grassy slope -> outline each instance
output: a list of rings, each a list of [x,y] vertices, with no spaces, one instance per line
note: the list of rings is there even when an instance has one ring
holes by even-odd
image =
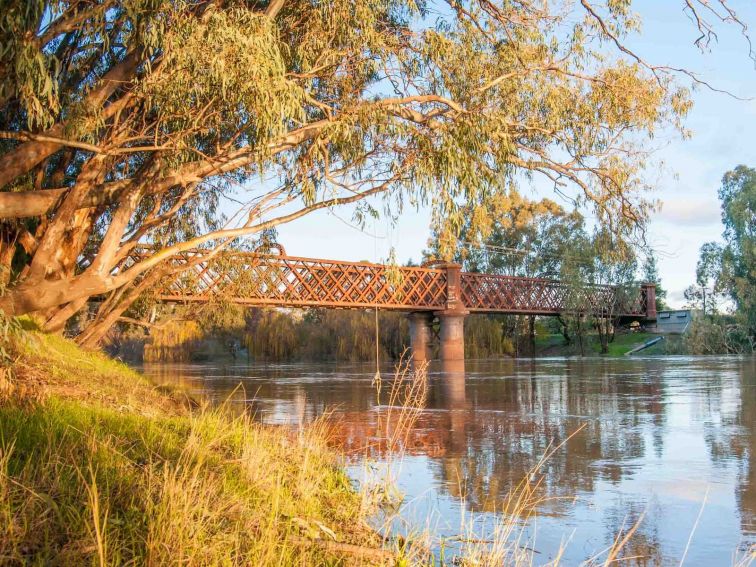
[[[195,409],[182,395],[161,391],[126,366],[95,353],[84,352],[65,339],[25,331],[5,345],[14,357],[12,372],[0,377],[0,563],[50,564],[180,564],[191,565],[340,564],[347,553],[354,560],[360,547],[377,546],[375,535],[364,526],[361,501],[316,432],[294,433],[253,424],[246,416],[232,418],[221,410]]]
[[[565,345],[562,335],[548,335],[536,338],[536,348],[539,356],[566,356],[579,354],[577,344]],[[620,356],[649,340],[660,335],[641,332],[639,333],[627,333],[617,334],[613,342],[609,343],[607,356]],[[586,355],[597,355],[601,352],[597,337],[590,334],[587,338]],[[661,347],[656,347],[655,354],[663,354]],[[644,355],[651,354],[651,349],[643,351]]]
[[[637,333],[617,334],[613,342],[609,343],[608,348],[608,356],[621,356],[638,346],[658,336],[650,333],[639,332]]]

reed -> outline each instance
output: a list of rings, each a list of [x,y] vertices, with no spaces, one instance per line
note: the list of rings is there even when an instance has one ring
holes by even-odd
[[[13,340],[13,387],[0,406],[0,564],[195,565],[314,565],[356,562],[385,563],[388,557],[378,536],[363,522],[361,500],[318,430],[297,432],[261,426],[244,413],[234,417],[226,408],[194,407],[179,393],[163,392],[129,369],[100,355],[82,351],[64,339],[32,333]]]
[[[549,446],[519,483],[510,490],[493,514],[486,514],[491,521],[481,530],[479,515],[465,512],[464,496],[459,505],[462,512],[457,534],[450,537],[441,537],[429,517],[424,524],[409,524],[404,517],[404,497],[396,486],[407,451],[408,441],[425,407],[428,390],[427,364],[412,367],[405,353],[388,382],[378,374],[374,382],[378,413],[377,439],[364,450],[361,494],[366,515],[373,519],[373,524],[396,555],[398,564],[409,565],[432,565],[464,567],[520,567],[536,565],[560,566],[570,541],[565,540],[553,558],[545,560],[537,555],[536,535],[529,527],[543,505],[554,499],[545,488],[543,470],[553,455],[562,450],[572,437],[579,434],[584,426],[579,427],[557,445]],[[636,533],[643,523],[644,513],[636,519],[621,527],[610,544],[581,563],[585,567],[653,564],[658,557],[645,553],[634,545]],[[733,556],[733,566],[746,567],[756,561],[756,546]],[[679,565],[686,564],[684,554]],[[695,526],[689,538],[694,537]]]
[[[402,517],[403,498],[395,484],[409,445],[408,440],[422,413],[428,394],[427,367],[412,368],[405,353],[392,378],[376,377],[377,447],[365,447],[364,479],[357,491],[343,470],[340,456],[328,448],[331,424],[327,418],[297,429],[265,427],[243,412],[198,404],[179,392],[157,388],[136,372],[100,354],[83,351],[63,338],[27,332],[3,334],[3,386],[0,392],[0,564],[190,565],[395,565],[516,566],[539,564],[526,525],[549,496],[543,484],[542,468],[564,443],[550,448],[496,510],[494,525],[481,534],[475,515],[464,514],[456,536],[440,538],[429,521],[425,526],[409,526]],[[642,517],[619,532],[612,543],[585,564],[590,565],[643,564],[644,559],[629,552]],[[733,559],[735,565],[747,567],[756,555],[751,549]],[[560,565],[561,552],[547,564]]]

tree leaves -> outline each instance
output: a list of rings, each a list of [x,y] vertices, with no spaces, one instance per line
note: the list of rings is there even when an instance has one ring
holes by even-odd
[[[724,245],[714,242],[707,242],[702,246],[696,272],[696,279],[699,286],[703,287],[711,285],[713,293],[728,297],[734,304],[748,334],[752,337],[756,336],[756,300],[753,295],[756,288],[756,169],[741,165],[723,175],[719,196],[721,201]]]
[[[644,178],[649,141],[662,126],[678,127],[691,102],[670,75],[635,57],[621,42],[638,28],[631,0],[606,0],[596,3],[467,0],[433,3],[392,0],[287,0],[272,18],[255,3],[182,0],[34,0],[0,15],[1,128],[15,134],[0,149],[6,188],[34,194],[48,188],[67,188],[36,235],[39,245],[27,273],[9,293],[58,299],[36,307],[51,312],[84,292],[81,278],[98,281],[97,289],[117,289],[191,246],[218,247],[320,209],[383,195],[385,211],[392,215],[406,205],[430,204],[439,236],[449,256],[470,212],[485,225],[484,204],[515,199],[522,184],[538,179],[575,201],[587,203],[613,234],[625,237],[643,224],[649,209]],[[123,264],[133,247],[151,243],[161,250],[138,264]],[[71,292],[57,295],[41,293],[53,281]],[[66,262],[57,260],[65,234]],[[30,141],[26,128],[48,141]]]

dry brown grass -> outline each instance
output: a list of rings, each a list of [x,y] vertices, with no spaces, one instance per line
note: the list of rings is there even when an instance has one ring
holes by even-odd
[[[126,367],[99,354],[83,352],[64,339],[28,333],[14,339],[13,395],[4,397],[0,407],[0,564],[271,565],[384,564],[390,561],[379,537],[364,524],[361,499],[340,467],[338,457],[326,447],[320,429],[295,431],[261,426],[245,414],[233,416],[223,408],[192,408],[181,395],[168,395]]]

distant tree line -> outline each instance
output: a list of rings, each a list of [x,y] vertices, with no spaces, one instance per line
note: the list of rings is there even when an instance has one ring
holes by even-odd
[[[514,190],[506,195],[497,195],[465,208],[455,260],[460,263],[465,271],[560,280],[569,288],[567,311],[558,318],[546,318],[543,328],[562,334],[566,343],[575,343],[580,354],[587,354],[588,334],[598,339],[601,353],[606,353],[619,323],[620,307],[636,295],[640,281],[657,284],[657,308],[663,308],[666,292],[661,285],[653,251],[636,245],[601,226],[590,231],[582,214],[576,210],[570,211],[550,199],[530,200]],[[538,317],[534,315],[490,316],[499,323],[503,336],[513,344],[517,354],[535,355],[536,323]],[[582,305],[581,288],[595,285],[615,286],[615,293],[607,296],[597,305]],[[444,244],[444,239],[454,237],[448,233],[435,232],[425,254],[427,258],[438,257],[449,244]]]
[[[149,326],[132,324],[125,320],[108,338],[107,347],[115,354],[131,358],[142,358],[147,361],[185,361],[216,357],[245,357],[258,361],[330,361],[371,362],[377,359],[382,362],[399,360],[410,345],[408,319],[404,313],[379,311],[376,317],[375,311],[322,309],[292,310],[269,308],[245,308],[227,303],[217,303],[193,313],[183,308],[164,314],[165,322]],[[466,353],[469,358],[485,358],[515,355],[515,346],[502,333],[499,323],[482,316],[468,317],[465,334]]]

